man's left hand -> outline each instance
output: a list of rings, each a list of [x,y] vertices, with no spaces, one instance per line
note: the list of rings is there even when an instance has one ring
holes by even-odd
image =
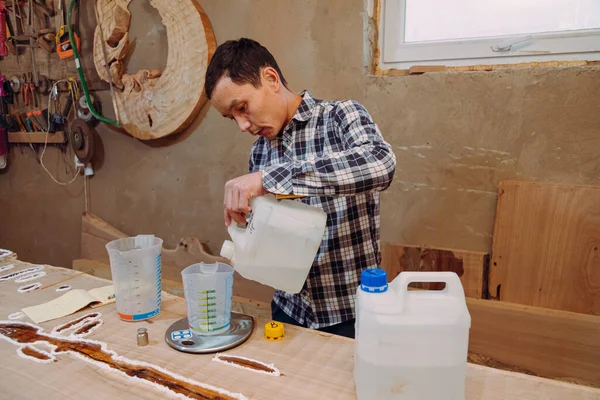
[[[224,211],[225,225],[228,226],[231,224],[232,220],[240,224],[245,224],[245,220],[246,214],[250,212],[251,208],[249,204],[249,199],[263,195],[267,193],[262,184],[262,175],[260,171],[234,178],[225,184],[224,205]]]

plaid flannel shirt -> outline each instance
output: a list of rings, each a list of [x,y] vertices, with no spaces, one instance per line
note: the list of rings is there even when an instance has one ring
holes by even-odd
[[[301,93],[303,100],[291,121],[277,137],[270,141],[262,137],[255,142],[251,151],[249,166],[250,172],[261,171],[264,189],[275,194],[288,194],[309,196],[302,199],[304,203],[323,209],[327,215],[326,231],[302,291],[296,295],[278,291],[274,294],[274,302],[287,314],[305,327],[317,329],[355,319],[355,298],[362,271],[380,266],[380,206],[379,193],[390,185],[395,171],[396,159],[391,147],[383,138],[378,128],[362,105],[354,101],[326,101],[315,99],[306,91]]]

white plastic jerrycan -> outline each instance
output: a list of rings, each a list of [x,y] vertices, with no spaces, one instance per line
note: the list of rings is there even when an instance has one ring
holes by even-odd
[[[363,271],[360,287],[357,292],[357,308],[354,375],[358,400],[388,399],[409,400],[464,400],[469,331],[471,322],[461,282],[454,272],[402,272],[388,287],[386,272],[380,269],[370,269]],[[410,282],[442,282],[446,284],[444,290],[407,290]]]
[[[252,211],[251,220],[246,228],[241,228],[234,222],[227,228],[232,241],[224,241],[220,254],[230,260],[234,268],[244,277],[289,293],[297,293],[301,291],[320,245],[325,231],[327,214],[322,210],[294,200],[276,200],[273,195],[265,195],[249,200]]]

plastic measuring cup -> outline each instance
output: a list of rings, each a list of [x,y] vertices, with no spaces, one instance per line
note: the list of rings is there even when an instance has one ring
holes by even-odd
[[[202,263],[193,264],[182,271],[182,275],[189,327],[195,334],[208,335],[218,334],[227,330],[231,320],[232,294],[234,271],[232,267],[220,262],[210,264]]]
[[[106,246],[109,256],[113,283],[115,290],[117,312],[121,319],[129,321],[138,321],[152,318],[160,313],[161,299],[161,252],[163,240],[152,235],[139,235],[134,237],[119,239],[109,242]]]

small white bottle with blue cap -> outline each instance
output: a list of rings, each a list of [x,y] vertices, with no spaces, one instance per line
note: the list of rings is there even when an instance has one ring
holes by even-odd
[[[409,400],[464,400],[468,342],[470,319],[461,282],[454,272],[403,272],[388,285],[386,272],[381,269],[366,269],[362,274],[356,301],[356,329],[354,375],[358,400],[388,399]],[[407,290],[411,282],[442,282],[446,284],[444,290]]]

